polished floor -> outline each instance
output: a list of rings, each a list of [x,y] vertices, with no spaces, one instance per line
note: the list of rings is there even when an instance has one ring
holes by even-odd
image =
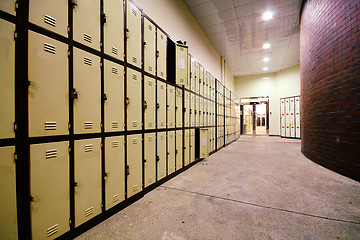
[[[141,199],[77,238],[78,239],[107,239],[188,240],[219,239],[231,240],[244,239],[322,239],[360,239],[360,183],[335,173],[316,164],[304,157],[300,150],[300,140],[283,139],[276,137],[242,136],[238,140],[147,194]]]

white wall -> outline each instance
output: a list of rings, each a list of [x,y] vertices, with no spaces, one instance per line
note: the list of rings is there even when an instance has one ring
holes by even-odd
[[[250,97],[256,97],[269,96],[269,109],[270,113],[269,120],[269,135],[280,135],[280,98],[285,97],[291,96],[300,95],[300,65],[297,66],[280,71],[275,73],[240,77],[235,78],[235,93],[239,98]]]

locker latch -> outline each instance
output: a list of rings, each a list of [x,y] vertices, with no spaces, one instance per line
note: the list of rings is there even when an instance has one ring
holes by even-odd
[[[159,55],[159,51],[156,51],[156,56],[158,59]]]
[[[107,18],[106,20],[106,16],[104,12],[102,15],[102,21],[105,25]]]
[[[143,45],[146,46],[147,43],[144,41]]]
[[[176,148],[175,153],[176,154],[178,154],[178,150]]]
[[[156,156],[156,161],[159,162],[160,161],[160,157],[158,156]]]
[[[74,9],[77,5],[77,0],[72,0],[71,3],[71,4]]]
[[[126,38],[129,38],[129,30],[127,29],[125,29],[125,34]]]
[[[157,109],[161,108],[160,107],[159,103],[156,104]]]
[[[103,97],[104,101],[108,100],[107,96],[108,95],[104,93]]]
[[[143,103],[143,108],[144,110],[147,109],[147,102],[145,100]]]
[[[129,168],[129,166],[126,166],[126,175],[130,175]]]
[[[104,177],[105,182],[106,181],[108,177],[108,173],[105,172]]]
[[[186,112],[186,108],[183,108],[183,112]]]
[[[80,185],[76,182],[74,182],[74,187],[78,187]]]
[[[128,105],[130,104],[130,100],[127,96],[125,99],[125,104]]]
[[[71,98],[74,99],[78,99],[78,94],[76,90],[77,89],[73,89],[71,94]]]
[[[178,110],[178,108],[179,107],[175,106],[175,110]]]
[[[190,109],[190,114],[192,114],[192,109]]]
[[[146,159],[144,159],[143,162],[146,163]]]

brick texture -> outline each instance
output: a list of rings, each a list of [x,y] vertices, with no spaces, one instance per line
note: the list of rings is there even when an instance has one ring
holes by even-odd
[[[302,120],[302,151],[308,158],[321,165],[360,182],[360,47],[360,0],[337,1],[333,0],[307,0],[304,5],[301,16],[300,48],[301,84],[301,90],[302,104],[301,108]]]

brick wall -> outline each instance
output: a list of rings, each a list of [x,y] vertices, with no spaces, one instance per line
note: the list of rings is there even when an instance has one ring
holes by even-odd
[[[333,0],[307,0],[304,5],[301,18],[301,45],[300,49],[301,69],[301,90],[302,104],[301,108],[302,120],[302,152],[310,159],[330,169],[356,180],[360,182],[360,48],[360,0],[354,0],[339,1]]]

